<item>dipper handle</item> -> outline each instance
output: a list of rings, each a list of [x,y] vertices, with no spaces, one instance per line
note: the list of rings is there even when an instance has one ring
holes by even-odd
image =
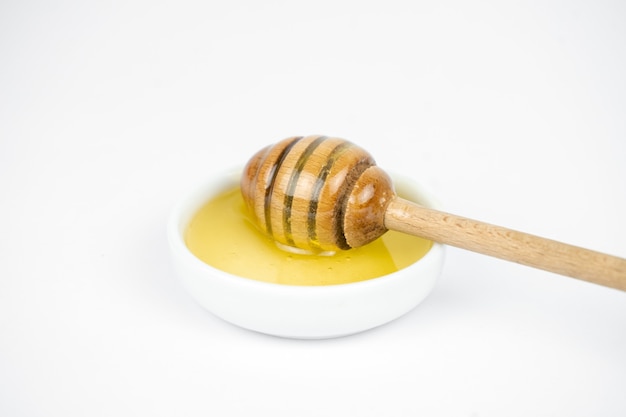
[[[426,238],[438,242],[498,258],[514,262],[612,288],[626,291],[626,259],[621,258],[494,225],[424,207],[395,196],[387,207],[384,218],[386,228]]]

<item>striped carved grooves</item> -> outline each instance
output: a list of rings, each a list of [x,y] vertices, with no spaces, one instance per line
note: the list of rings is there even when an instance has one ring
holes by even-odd
[[[291,137],[262,149],[253,156],[245,167],[241,180],[242,195],[258,226],[279,243],[312,252],[331,251],[360,246],[373,240],[385,232],[382,219],[387,204],[394,194],[389,177],[376,166],[374,159],[368,152],[348,141],[339,138],[315,135]]]

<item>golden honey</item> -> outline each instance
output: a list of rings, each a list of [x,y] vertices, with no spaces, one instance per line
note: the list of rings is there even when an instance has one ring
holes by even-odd
[[[291,285],[325,285],[340,284],[361,281],[389,274],[406,267],[423,257],[433,245],[431,241],[393,231],[389,231],[373,242],[364,246],[346,251],[339,251],[332,255],[318,255],[291,253],[279,248],[272,239],[259,231],[245,206],[239,188],[235,187],[208,201],[193,217],[186,231],[185,242],[192,253],[207,264],[231,274],[266,282]]]

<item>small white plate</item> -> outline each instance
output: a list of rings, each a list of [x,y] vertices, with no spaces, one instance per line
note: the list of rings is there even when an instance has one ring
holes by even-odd
[[[294,286],[262,282],[233,275],[208,265],[190,252],[184,241],[185,230],[194,214],[212,197],[239,184],[240,170],[217,174],[206,184],[193,192],[177,205],[170,216],[167,231],[173,262],[178,275],[191,295],[207,310],[229,322],[247,329],[282,337],[308,339],[339,337],[367,330],[382,325],[407,313],[420,303],[431,291],[442,270],[444,255],[444,245],[435,243],[425,256],[410,266],[388,275],[364,281],[346,284],[322,286]],[[433,200],[413,181],[397,175],[391,175],[397,190],[406,198],[430,207],[435,206]]]

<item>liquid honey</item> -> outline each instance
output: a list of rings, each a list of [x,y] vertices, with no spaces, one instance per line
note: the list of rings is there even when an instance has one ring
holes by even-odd
[[[315,255],[291,253],[279,248],[272,239],[258,230],[244,203],[238,187],[222,193],[206,203],[192,218],[185,235],[186,244],[192,253],[207,264],[232,274],[252,279],[274,283],[293,285],[325,285],[340,284],[361,281],[385,275],[406,267],[423,257],[433,245],[431,241],[393,231],[386,232],[382,237],[367,245],[346,251],[339,251],[332,255]]]

